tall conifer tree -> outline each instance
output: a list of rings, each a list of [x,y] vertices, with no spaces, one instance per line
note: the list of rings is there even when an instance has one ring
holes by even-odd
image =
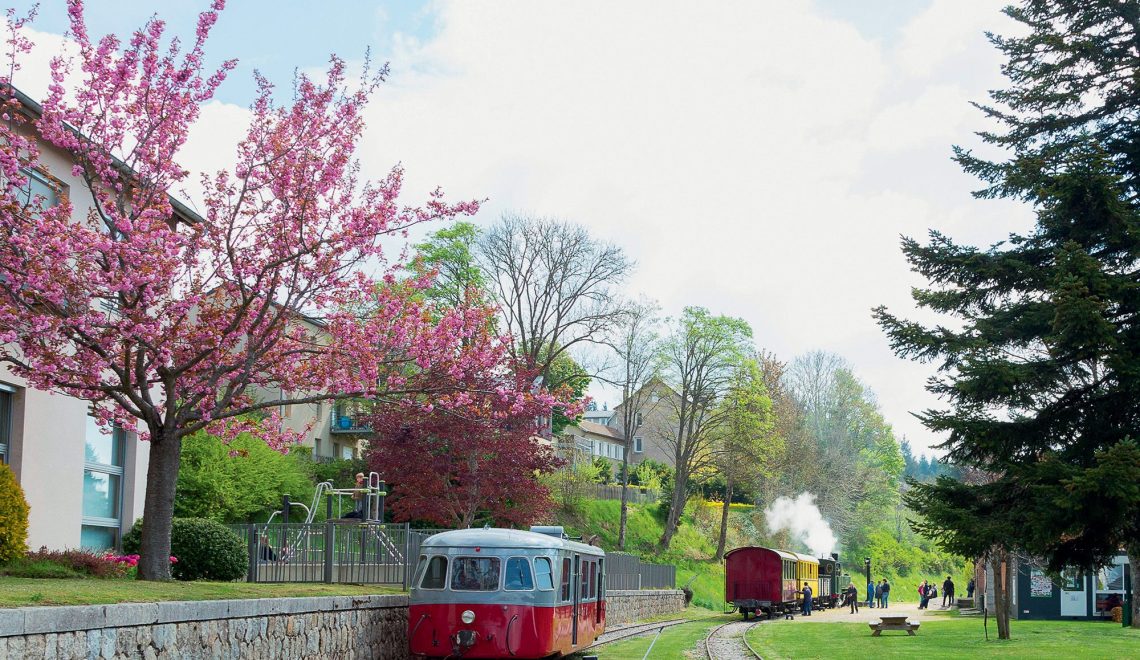
[[[1140,2],[1111,0],[1027,0],[1005,12],[1028,29],[1026,37],[989,37],[1009,59],[1003,68],[1011,85],[992,94],[992,104],[978,106],[1003,127],[981,137],[1006,152],[1005,160],[986,160],[958,147],[957,162],[988,184],[976,197],[1020,199],[1032,205],[1038,218],[1032,231],[986,249],[961,245],[933,230],[926,245],[904,238],[903,249],[913,268],[931,283],[913,294],[919,306],[957,318],[952,327],[930,327],[897,318],[881,307],[874,311],[898,355],[940,362],[940,373],[929,385],[950,407],[919,414],[928,429],[949,435],[942,445],[951,460],[984,477],[960,482],[943,476],[932,484],[913,484],[907,502],[925,517],[920,530],[939,538],[947,548],[975,556],[1017,549],[1041,558],[1054,570],[1067,565],[1094,566],[1126,546],[1135,567],[1140,559],[1140,371],[1140,67]],[[999,599],[999,633],[1008,638],[1008,615]]]

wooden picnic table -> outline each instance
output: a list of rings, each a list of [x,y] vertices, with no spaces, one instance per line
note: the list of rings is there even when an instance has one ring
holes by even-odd
[[[869,623],[868,625],[872,631],[872,636],[880,636],[883,631],[891,630],[906,631],[909,636],[914,636],[920,626],[920,622],[909,622],[906,616],[881,616],[879,623]]]

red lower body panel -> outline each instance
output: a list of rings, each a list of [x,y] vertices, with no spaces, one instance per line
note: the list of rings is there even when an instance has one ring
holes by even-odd
[[[409,645],[412,654],[430,657],[444,657],[458,653],[460,658],[543,658],[557,654],[566,654],[590,645],[605,630],[605,603],[588,602],[580,604],[577,622],[577,642],[573,638],[573,607],[569,605],[554,607],[537,607],[518,605],[419,604],[409,606]],[[460,617],[464,610],[471,610],[476,616],[471,624],[464,624]],[[471,640],[470,646],[461,646],[461,639]]]

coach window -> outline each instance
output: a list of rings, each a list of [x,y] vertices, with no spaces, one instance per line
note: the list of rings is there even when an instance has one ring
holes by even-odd
[[[553,582],[552,568],[550,559],[545,557],[537,557],[535,560],[535,573],[536,583],[539,590],[554,590]]]
[[[498,591],[499,583],[500,561],[498,557],[459,557],[454,560],[452,566],[451,589],[457,591]]]
[[[447,557],[437,555],[432,557],[428,562],[420,584],[420,589],[443,589],[446,583],[447,563]]]
[[[583,561],[581,565],[580,583],[581,587],[580,592],[580,598],[585,601],[589,596],[589,581],[588,577],[589,573],[588,567],[590,562]]]
[[[533,590],[534,584],[528,559],[524,557],[512,557],[507,560],[504,582],[504,589],[514,591],[526,591]]]
[[[590,562],[590,569],[589,579],[590,585],[590,599],[596,599],[597,595],[597,562]]]
[[[571,598],[571,560],[568,558],[564,558],[562,563],[561,576],[561,601],[569,601]]]

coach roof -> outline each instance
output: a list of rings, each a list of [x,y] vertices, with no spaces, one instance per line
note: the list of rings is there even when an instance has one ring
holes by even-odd
[[[435,549],[456,547],[467,548],[479,547],[488,549],[501,548],[562,549],[593,555],[603,555],[604,551],[600,548],[574,541],[527,531],[496,528],[483,528],[446,531],[431,536],[420,545],[422,549],[431,548]]]

